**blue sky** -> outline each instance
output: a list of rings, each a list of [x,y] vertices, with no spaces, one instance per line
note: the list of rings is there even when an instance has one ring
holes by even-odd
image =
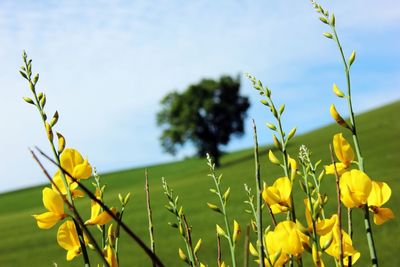
[[[39,89],[46,91],[48,98],[47,110],[50,115],[57,109],[60,114],[58,129],[66,136],[67,145],[79,149],[101,172],[173,160],[171,156],[162,153],[158,139],[160,132],[156,125],[155,117],[160,99],[168,92],[174,89],[183,90],[187,85],[199,81],[202,77],[216,78],[223,74],[253,73],[271,88],[277,102],[286,104],[285,126],[290,127],[297,126],[300,133],[330,123],[329,105],[334,102],[340,110],[344,105],[330,92],[333,81],[344,89],[344,81],[338,53],[333,43],[321,35],[326,29],[317,16],[308,1],[238,1],[146,1],[0,1],[0,74],[2,102],[0,106],[1,129],[0,136],[0,192],[42,183],[45,179],[29,155],[28,148],[36,145],[45,150],[49,150],[39,117],[33,108],[20,99],[31,92],[17,72],[21,64],[21,53],[24,48],[33,59],[34,71],[40,73]],[[358,1],[326,1],[320,2],[336,14],[338,30],[347,54],[356,49],[358,57],[352,69],[355,106],[357,113],[400,98],[400,52],[400,3],[394,0]],[[271,118],[258,102],[258,97],[246,79],[242,78],[242,93],[250,97],[252,104],[249,114],[259,126],[260,142],[268,143],[271,135],[263,125]],[[252,146],[250,120],[248,120],[244,138],[235,140],[225,149],[230,150]],[[187,146],[178,158],[193,153],[193,149]]]

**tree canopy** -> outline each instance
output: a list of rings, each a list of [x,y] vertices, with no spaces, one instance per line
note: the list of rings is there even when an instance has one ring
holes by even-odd
[[[240,80],[239,76],[235,78],[228,76],[222,76],[219,80],[205,79],[196,84],[190,85],[186,90],[181,93],[175,91],[168,94],[161,100],[162,109],[157,115],[157,124],[163,128],[163,132],[160,138],[162,146],[166,152],[175,155],[178,148],[182,147],[186,142],[192,143],[197,149],[198,156],[205,156],[208,152],[214,160],[217,166],[219,165],[219,158],[221,154],[221,150],[220,145],[227,145],[233,135],[240,136],[244,134],[244,120],[250,105],[248,98],[240,95]]]

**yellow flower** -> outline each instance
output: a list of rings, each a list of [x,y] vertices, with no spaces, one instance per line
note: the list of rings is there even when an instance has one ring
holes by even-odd
[[[115,251],[114,250],[110,245],[107,245],[105,249],[105,258],[108,263],[109,263],[110,267],[118,267],[118,263]]]
[[[87,159],[83,159],[80,153],[76,150],[71,148],[66,148],[60,157],[60,165],[67,173],[71,175],[76,179],[86,179],[90,177],[92,172],[92,168]],[[55,173],[53,178],[53,182],[52,187],[54,191],[58,192],[57,187],[64,195],[67,194],[67,190],[65,187],[60,170]],[[72,178],[68,175],[65,175],[68,185],[70,191],[73,197],[83,197],[83,192],[77,189],[78,185],[77,183],[73,182]]]
[[[276,214],[282,212],[288,211],[291,206],[291,202],[290,198],[292,187],[291,182],[288,177],[280,177],[275,181],[273,185],[268,187],[264,185],[264,189],[262,193],[262,196],[265,202],[270,206],[273,213]]]
[[[351,256],[352,257],[352,261],[353,265],[359,258],[361,254],[356,250],[354,248],[352,244],[352,241],[350,237],[347,233],[342,230],[342,242],[343,260],[344,266],[348,266],[349,257]],[[339,259],[339,235],[338,231],[333,231],[333,236],[332,241],[330,245],[325,251],[327,254],[333,257],[337,260]],[[320,237],[320,243],[322,246],[326,243],[330,241],[329,240],[332,236],[331,234],[328,234]]]
[[[364,172],[357,170],[346,171],[341,177],[340,180],[339,185],[341,192],[341,199],[344,205],[349,208],[359,207],[367,203],[368,197],[371,191],[372,187],[372,182],[368,176]]]
[[[391,195],[391,190],[389,186],[384,182],[380,182],[372,181],[372,189],[369,195],[368,200],[368,204],[369,208],[374,214],[374,222],[378,225],[382,224],[388,220],[394,218],[394,215],[391,209],[387,208],[381,208],[382,205],[386,203],[389,199]]]
[[[318,235],[324,235],[330,232],[337,222],[337,215],[335,214],[328,219],[324,219],[322,220],[318,218],[315,223],[315,225],[316,231]],[[312,218],[310,208],[310,204],[308,199],[307,197],[304,201],[306,208],[306,220],[308,225],[308,229],[307,230],[312,233]]]
[[[57,235],[57,240],[59,245],[66,250],[67,250],[67,255],[66,257],[68,261],[72,260],[72,259],[81,254],[81,249],[80,245],[79,240],[75,226],[73,222],[68,220],[59,227]]]
[[[273,231],[268,232],[265,237],[267,248],[268,254],[272,256],[281,250],[281,254],[277,261],[281,262],[286,259],[285,254],[288,255],[298,256],[303,253],[304,250],[303,243],[308,243],[309,239],[307,236],[299,231],[297,226],[294,222],[290,221],[283,221],[278,224]]]
[[[64,195],[68,194],[67,193],[67,191],[61,176],[61,172],[59,171],[57,171],[53,177],[53,181],[52,186],[53,191],[57,192],[58,194],[58,190]],[[77,183],[73,182],[71,178],[68,176],[66,176],[67,181],[69,188],[69,189],[74,196],[81,196],[83,193],[79,190],[77,189],[78,185]]]
[[[112,218],[106,211],[100,212],[101,211],[101,207],[97,202],[92,200],[91,203],[91,218],[85,222],[85,225],[102,225],[106,224],[112,220]],[[109,209],[111,210],[113,214],[116,214],[117,209],[113,207]]]
[[[347,170],[351,163],[354,159],[354,153],[350,145],[346,139],[344,138],[342,133],[339,133],[334,135],[333,140],[334,151],[337,158],[340,162],[336,163],[336,168],[339,175],[341,175]],[[334,174],[334,167],[332,163],[331,165],[325,166],[325,170],[327,174]]]
[[[88,161],[88,159],[83,159],[82,155],[76,150],[71,148],[66,148],[63,152],[60,157],[60,163],[62,168],[64,169],[75,178],[78,179],[86,179],[90,177],[92,173],[92,168]]]
[[[55,225],[58,221],[62,220],[67,216],[64,212],[64,204],[61,196],[49,188],[45,187],[42,192],[43,197],[43,203],[48,212],[43,213],[38,215],[33,215],[37,222],[39,228],[44,229],[48,229]]]

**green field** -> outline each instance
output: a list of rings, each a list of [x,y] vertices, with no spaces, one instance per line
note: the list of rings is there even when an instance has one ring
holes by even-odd
[[[215,223],[223,224],[222,217],[206,208],[206,202],[216,202],[215,196],[208,191],[213,181],[207,176],[208,170],[205,159],[194,158],[178,162],[148,167],[149,170],[157,252],[167,266],[185,266],[177,256],[178,247],[183,247],[183,243],[178,235],[177,230],[168,226],[166,222],[175,220],[163,207],[166,201],[161,188],[161,177],[165,177],[180,199],[192,227],[195,241],[200,237],[204,240],[199,258],[210,266],[216,266],[216,252]],[[54,261],[60,266],[82,266],[82,258],[77,258],[69,264],[65,260],[66,252],[56,244],[56,227],[50,230],[39,230],[31,215],[45,211],[41,201],[41,186],[27,189],[0,195],[0,266],[53,266]],[[400,198],[398,194],[400,187],[400,122],[396,114],[400,114],[400,101],[358,116],[358,128],[361,139],[361,146],[365,159],[367,173],[373,179],[386,181],[392,187],[392,196],[387,206],[393,209],[395,215],[400,214],[399,204]],[[102,175],[102,181],[107,184],[106,203],[117,205],[117,194],[131,192],[133,196],[126,212],[125,220],[144,240],[148,240],[144,182],[144,167]],[[231,219],[237,218],[243,229],[251,217],[243,212],[246,206],[242,201],[246,200],[243,184],[247,183],[254,188],[254,166],[252,148],[227,154],[222,159],[222,165],[218,172],[223,173],[223,187],[231,186],[231,196],[228,206]],[[373,226],[381,266],[400,266],[400,259],[397,254],[400,248],[398,239],[400,235],[398,218],[378,227]],[[330,125],[297,137],[289,149],[292,155],[296,155],[299,146],[304,143],[312,150],[315,159],[321,158],[326,165],[329,155],[328,145],[334,134],[340,131],[338,125]],[[136,245],[123,234],[121,249],[121,266],[150,266],[149,262]],[[361,210],[354,210],[354,224],[355,230],[354,245],[362,254],[357,266],[368,266],[369,255],[367,249]],[[262,178],[269,183],[274,179],[281,176],[280,169],[268,162],[265,145],[261,149],[261,166]],[[333,176],[327,176],[322,188],[330,197],[328,210],[333,212],[335,208],[335,189]],[[78,207],[86,210],[86,218],[90,208],[90,201],[86,198],[77,201]],[[295,198],[301,203],[303,197],[297,182],[295,188]],[[243,255],[243,237],[239,241],[238,251]],[[326,266],[334,266],[332,259],[325,257]],[[225,249],[222,256],[228,263],[230,257]],[[298,204],[297,214],[304,212]],[[258,131],[270,131],[260,126]],[[271,140],[260,140],[261,143],[267,143]],[[95,256],[93,264],[98,262]],[[238,260],[241,266],[242,258]],[[267,225],[270,218],[266,218]]]

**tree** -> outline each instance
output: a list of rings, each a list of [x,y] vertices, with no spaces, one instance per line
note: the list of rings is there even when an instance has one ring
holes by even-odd
[[[203,79],[199,83],[191,85],[182,93],[175,91],[168,94],[161,101],[162,109],[157,115],[157,124],[163,128],[163,132],[160,138],[162,146],[166,152],[174,155],[177,151],[178,147],[182,147],[186,142],[191,142],[197,149],[197,154],[204,157],[208,152],[214,160],[217,167],[220,164],[219,159],[221,155],[220,145],[225,145],[229,142],[232,135],[241,136],[244,132],[244,120],[250,105],[248,98],[240,95],[240,80],[239,76],[235,79],[229,76],[222,76],[219,80]]]

